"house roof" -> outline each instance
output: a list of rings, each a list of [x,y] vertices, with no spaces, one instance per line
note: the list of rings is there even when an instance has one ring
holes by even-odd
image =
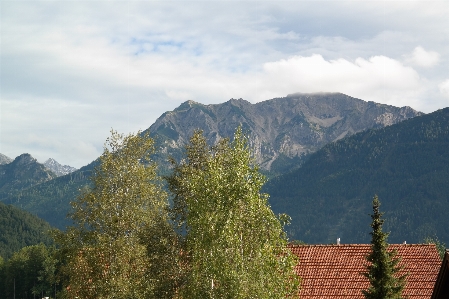
[[[299,257],[299,263],[296,267],[296,271],[302,279],[300,294],[300,299],[343,298],[360,299],[364,298],[362,291],[369,287],[369,280],[361,274],[366,271],[367,262],[365,258],[371,250],[371,244],[354,244],[352,245],[290,245],[291,251]],[[398,274],[409,273],[403,294],[410,299],[430,299],[437,277],[441,263],[435,244],[400,244],[390,245],[389,249],[396,249],[402,260],[399,265],[405,268]]]
[[[433,293],[431,299],[445,299],[449,298],[449,251],[447,250],[446,250],[437,279]]]

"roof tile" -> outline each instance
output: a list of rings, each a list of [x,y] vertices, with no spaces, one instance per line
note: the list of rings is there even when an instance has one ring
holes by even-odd
[[[368,263],[365,259],[371,249],[370,244],[351,244],[349,245],[304,245],[290,246],[291,251],[299,257],[299,263],[295,269],[302,280],[300,295],[301,299],[312,299],[331,298],[335,299],[346,298],[363,299],[362,290],[369,288],[368,279],[361,274],[366,271]],[[400,263],[404,268],[399,274],[408,273],[407,282],[403,294],[410,299],[427,299],[431,296],[441,262],[435,244],[399,244],[388,247],[397,250],[398,254],[402,259]]]

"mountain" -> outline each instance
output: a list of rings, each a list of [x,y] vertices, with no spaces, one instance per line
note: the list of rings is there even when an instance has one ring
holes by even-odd
[[[60,164],[55,160],[51,158],[50,158],[42,164],[54,173],[59,177],[60,176],[66,175],[73,172],[77,170],[76,168],[66,165],[62,165]]]
[[[12,159],[0,153],[0,165],[8,164],[9,163],[13,161]]]
[[[271,195],[270,202],[275,213],[288,213],[292,218],[292,223],[287,229],[290,237],[310,243],[325,243],[334,242],[339,237],[345,243],[369,243],[371,204],[373,196],[377,194],[382,204],[381,211],[385,212],[385,230],[391,232],[388,242],[395,243],[404,242],[417,243],[429,236],[436,236],[442,241],[449,245],[448,216],[449,200],[449,107],[427,115],[416,117],[391,126],[375,130],[368,130],[327,145],[315,153],[298,169],[273,179],[264,186],[264,191]]]
[[[97,160],[69,174],[52,179],[10,195],[0,201],[8,204],[12,204],[20,207],[34,214],[50,223],[51,225],[60,229],[64,229],[71,222],[66,217],[70,209],[70,202],[74,200],[79,194],[81,190],[90,184],[89,178],[94,168],[98,164]]]
[[[253,104],[241,99],[233,99],[221,104],[205,105],[191,101],[185,102],[174,110],[164,113],[149,129],[150,135],[155,138],[157,151],[156,160],[164,167],[168,167],[167,156],[180,157],[184,145],[196,129],[201,129],[210,143],[214,143],[221,138],[233,136],[237,126],[242,125],[255,152],[255,156],[262,169],[269,171],[273,174],[278,174],[289,170],[299,164],[304,160],[305,155],[316,151],[326,144],[367,129],[383,127],[423,114],[408,107],[400,108],[361,100],[339,93],[326,93],[304,94],[297,93],[283,98],[277,98]]]
[[[162,174],[169,172],[168,155],[180,159],[185,144],[195,129],[202,129],[210,142],[214,143],[220,138],[233,136],[236,128],[240,123],[249,136],[251,145],[253,146],[258,160],[268,175],[273,176],[297,167],[304,161],[306,155],[317,150],[328,142],[339,139],[359,131],[374,127],[383,127],[422,114],[408,107],[401,108],[368,102],[337,93],[321,94],[296,94],[255,104],[242,100],[230,100],[222,104],[208,105],[187,101],[174,110],[164,113],[148,130],[156,142],[155,146],[157,151],[153,158],[160,165]],[[88,178],[97,162],[95,161],[89,165],[71,173],[11,194],[7,197],[0,198],[5,203],[17,205],[39,216],[58,228],[64,228],[69,222],[65,217],[70,208],[69,202],[75,199],[81,189],[90,183]]]
[[[55,174],[49,170],[43,165],[37,162],[37,160],[28,154],[22,154],[14,159],[11,163],[0,165],[0,200],[5,197],[13,193],[50,180],[56,178]]]
[[[51,227],[48,223],[27,212],[12,206],[0,203],[0,256],[7,259],[15,252],[26,246],[35,245],[41,243],[48,245],[52,244],[52,239],[48,234]]]

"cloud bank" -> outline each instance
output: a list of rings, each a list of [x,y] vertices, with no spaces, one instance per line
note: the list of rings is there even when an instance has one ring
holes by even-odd
[[[427,113],[448,106],[449,32],[449,2],[388,2],[327,1],[318,3],[306,1],[292,2],[221,2],[155,2],[151,1],[73,2],[44,1],[28,2],[1,1],[0,14],[1,37],[0,50],[0,153],[13,157],[27,151],[42,162],[51,156],[61,163],[81,167],[100,155],[103,143],[112,127],[121,132],[133,132],[147,128],[165,111],[174,109],[187,99],[207,104],[220,103],[232,98],[241,98],[255,102],[298,92],[341,92],[357,98],[398,106],[407,105]]]

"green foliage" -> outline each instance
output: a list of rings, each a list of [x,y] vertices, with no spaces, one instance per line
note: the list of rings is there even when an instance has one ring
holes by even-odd
[[[303,240],[308,243],[328,243],[340,238],[346,243],[369,243],[369,236],[363,228],[369,226],[369,219],[363,216],[370,213],[372,194],[376,193],[382,200],[383,205],[387,211],[386,216],[385,229],[391,231],[389,238],[391,243],[401,243],[405,240],[409,243],[417,243],[422,241],[424,237],[437,234],[444,243],[449,244],[449,230],[447,230],[447,218],[449,186],[447,179],[449,175],[449,107],[433,113],[417,117],[377,130],[369,130],[327,145],[322,149],[310,155],[308,159],[299,169],[271,180],[265,185],[263,191],[270,194],[270,203],[276,213],[288,212],[292,218],[292,222],[287,231],[290,238]]]
[[[171,298],[174,291],[173,275],[169,272],[177,263],[167,264],[167,261],[176,262],[175,250],[171,249],[175,244],[175,235],[168,222],[167,208],[168,204],[166,193],[162,189],[156,173],[156,165],[149,159],[153,149],[153,140],[140,134],[124,136],[113,131],[111,137],[107,139],[103,153],[92,177],[92,187],[86,191],[73,203],[73,212],[71,216],[76,224],[64,233],[57,234],[56,238],[68,260],[63,267],[63,271],[68,280],[66,297],[96,298]]]
[[[308,244],[303,241],[299,240],[293,240],[289,242],[289,245],[306,245]]]
[[[50,225],[41,219],[27,212],[12,206],[0,203],[0,256],[6,259],[9,259],[13,253],[24,247],[41,243],[48,245],[50,245],[54,242],[48,233],[51,229]]]
[[[370,234],[372,237],[371,246],[372,252],[365,258],[370,264],[366,267],[367,271],[364,276],[368,278],[370,283],[369,289],[362,291],[366,299],[403,299],[402,294],[406,281],[406,275],[398,276],[397,274],[402,268],[398,266],[401,258],[396,257],[397,253],[396,251],[388,251],[388,242],[387,244],[388,233],[384,233],[382,230],[382,226],[384,222],[382,218],[383,213],[379,212],[380,203],[376,194],[373,200],[373,214],[371,215],[372,221],[371,226],[373,230]]]
[[[422,243],[429,244],[435,244],[441,260],[443,260],[446,251],[446,247],[445,243],[441,242],[436,235],[434,236],[429,236],[425,238],[424,239]]]
[[[265,180],[255,166],[242,131],[238,129],[235,134],[233,143],[223,139],[215,146],[209,147],[201,131],[195,132],[186,148],[186,159],[175,165],[173,174],[167,178],[170,191],[174,194],[172,214],[183,247],[184,283],[179,290],[181,298],[284,298],[297,292],[299,283],[298,278],[293,269],[297,261],[287,248],[287,241],[281,222],[273,213],[267,202],[268,195],[259,192]]]
[[[22,248],[21,250],[17,252],[2,266],[0,264],[0,269],[2,269],[2,284],[0,288],[3,292],[5,298],[13,298],[15,293],[15,298],[32,298],[45,296],[54,297],[56,289],[56,269],[57,261],[54,256],[55,250],[51,247],[47,247],[43,244],[39,244]]]

